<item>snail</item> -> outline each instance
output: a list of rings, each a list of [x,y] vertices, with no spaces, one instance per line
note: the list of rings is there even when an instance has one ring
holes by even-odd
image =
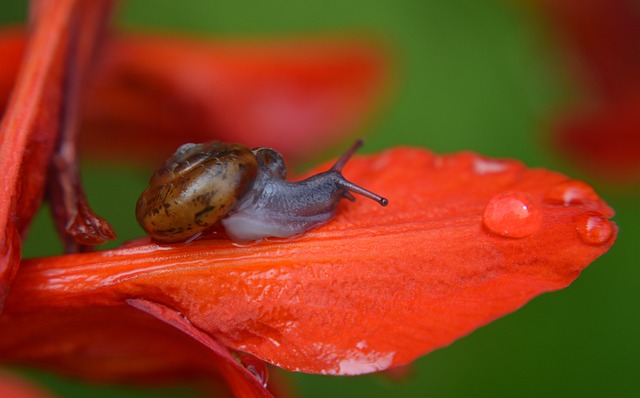
[[[355,201],[354,193],[369,198],[384,206],[388,204],[387,199],[354,184],[344,178],[340,170],[363,143],[359,140],[338,159],[331,169],[297,182],[286,181],[286,168],[282,156],[275,150],[263,147],[251,149],[242,145],[217,142],[198,144],[184,144],[152,175],[148,188],[141,194],[136,207],[136,216],[139,223],[149,236],[156,241],[164,243],[188,241],[220,221],[231,241],[237,242],[255,241],[268,237],[284,238],[300,234],[327,222],[334,216],[339,202],[343,198]]]

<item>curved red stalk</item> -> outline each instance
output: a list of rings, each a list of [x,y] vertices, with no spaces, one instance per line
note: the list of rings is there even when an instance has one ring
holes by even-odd
[[[61,2],[40,2],[39,7],[28,42],[23,65],[19,72],[15,87],[0,126],[0,167],[3,171],[3,182],[0,186],[0,195],[3,199],[0,203],[0,242],[2,253],[11,253],[0,258],[0,302],[2,301],[17,270],[20,258],[20,241],[16,235],[25,233],[32,217],[40,204],[43,192],[46,170],[58,132],[62,106],[61,94],[65,54],[68,41],[69,27],[75,4],[74,0]]]
[[[62,113],[61,128],[55,151],[52,157],[48,173],[48,199],[56,226],[67,252],[88,251],[93,246],[103,244],[116,238],[116,234],[108,222],[94,214],[87,201],[83,190],[78,167],[79,162],[77,149],[83,104],[86,100],[87,85],[94,59],[97,55],[97,50],[105,31],[113,1],[80,2],[78,13],[83,16],[72,21],[64,80],[64,105]]]

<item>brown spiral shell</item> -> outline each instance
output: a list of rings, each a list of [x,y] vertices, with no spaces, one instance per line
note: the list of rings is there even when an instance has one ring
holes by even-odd
[[[184,241],[214,225],[229,212],[252,185],[258,171],[258,162],[253,152],[243,145],[214,142],[205,144],[186,144],[181,147],[151,177],[149,186],[139,198],[136,208],[136,216],[139,223],[149,236],[157,241],[167,243]]]

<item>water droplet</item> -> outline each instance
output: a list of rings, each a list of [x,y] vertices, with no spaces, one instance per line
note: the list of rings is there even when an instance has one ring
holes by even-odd
[[[613,233],[613,227],[610,221],[606,219],[603,215],[597,212],[590,211],[579,215],[575,218],[577,232],[581,240],[587,244],[600,245],[606,243],[611,237]]]
[[[257,358],[252,355],[243,353],[239,359],[241,364],[251,373],[252,373],[265,388],[267,387],[269,374],[268,373],[268,369],[265,362]]]
[[[548,191],[544,199],[548,203],[557,204],[561,204],[565,206],[595,202],[600,201],[598,196],[591,186],[581,181],[575,180],[568,180],[557,184]]]
[[[485,208],[483,216],[483,222],[486,228],[495,233],[506,237],[515,238],[523,238],[535,232],[540,227],[541,212],[539,207],[531,197],[524,193],[518,192],[511,192],[497,195],[491,199]]]

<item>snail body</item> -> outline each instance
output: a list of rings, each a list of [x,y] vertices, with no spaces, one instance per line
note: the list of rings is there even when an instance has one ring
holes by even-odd
[[[136,216],[140,224],[150,237],[157,241],[167,243],[185,241],[220,222],[231,240],[238,242],[256,241],[270,236],[284,238],[302,233],[327,222],[334,216],[339,202],[343,198],[355,200],[351,192],[373,199],[384,206],[388,203],[386,199],[348,181],[341,175],[341,170],[354,152],[363,144],[358,140],[335,164],[330,170],[297,182],[286,181],[286,169],[282,156],[271,148],[258,148],[250,149],[241,145],[218,142],[203,144],[184,144],[152,176],[149,186],[139,198],[136,209]]]

